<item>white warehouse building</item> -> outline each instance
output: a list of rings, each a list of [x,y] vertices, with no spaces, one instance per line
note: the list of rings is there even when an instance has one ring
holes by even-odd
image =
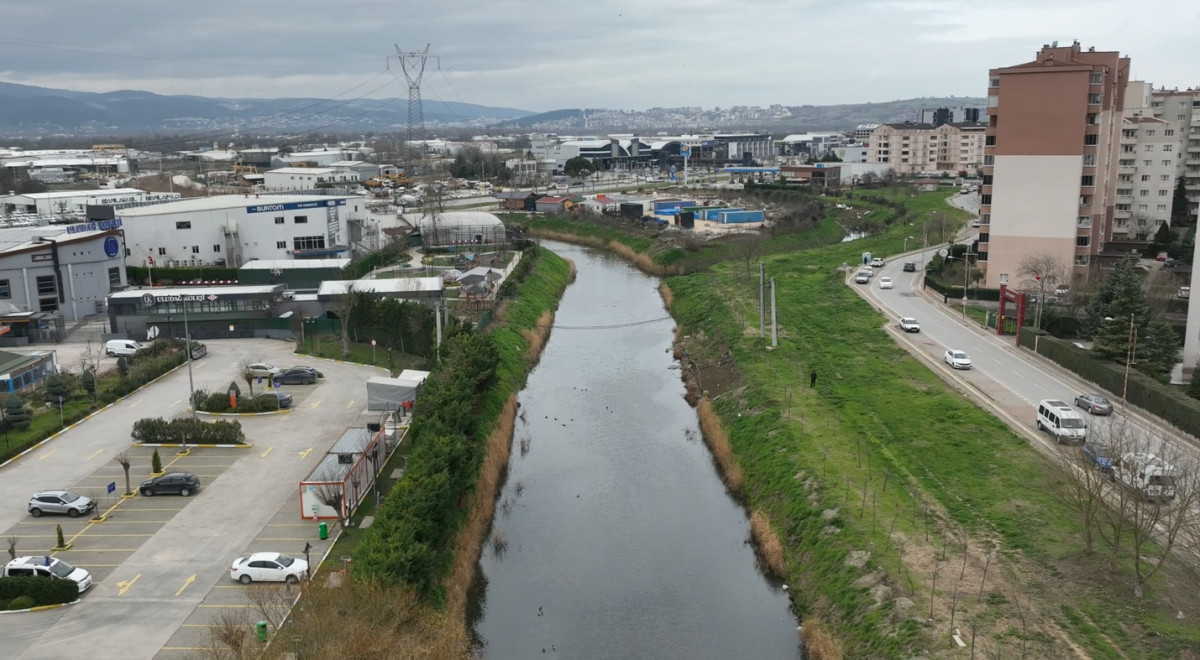
[[[262,172],[263,184],[268,190],[313,190],[318,188],[318,184],[329,184],[342,188],[355,186],[361,181],[361,176],[356,170],[345,167],[283,167]]]
[[[139,202],[177,200],[181,198],[180,193],[151,193],[135,188],[118,188],[114,189],[78,190],[0,195],[0,209],[6,214],[34,214],[45,217],[84,214],[88,205],[108,205]]]
[[[137,266],[223,266],[237,268],[254,259],[331,258],[349,254],[347,224],[367,220],[366,199],[360,196],[285,195],[256,196],[232,195],[194,198],[175,202],[119,209],[115,213],[125,232],[128,263]]]
[[[25,322],[20,314],[57,313],[67,322],[73,322],[101,311],[108,294],[127,287],[121,232],[114,222],[100,222],[38,227],[9,228],[0,230],[0,302],[6,311],[5,320],[11,327],[11,334],[27,336],[25,329],[17,326]]]

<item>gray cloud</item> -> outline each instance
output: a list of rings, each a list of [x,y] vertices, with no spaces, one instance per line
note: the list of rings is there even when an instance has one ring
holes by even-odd
[[[1131,55],[1135,77],[1168,86],[1200,85],[1194,66],[1200,59],[1199,26],[1191,0],[1163,0],[1151,11],[1130,11],[1128,0],[996,0],[990,3],[951,3],[940,0],[611,0],[589,3],[531,0],[415,2],[370,0],[262,2],[211,0],[202,3],[72,0],[32,3],[4,1],[5,29],[0,38],[0,80],[89,91],[128,89],[222,97],[357,97],[391,79],[371,97],[405,96],[407,91],[397,62],[392,58],[395,43],[410,51],[430,43],[442,66],[427,71],[424,98],[544,110],[565,107],[640,108],[677,105],[806,104],[877,101],[926,95],[984,95],[987,69],[1028,61],[1044,42],[1080,40],[1084,45]]]

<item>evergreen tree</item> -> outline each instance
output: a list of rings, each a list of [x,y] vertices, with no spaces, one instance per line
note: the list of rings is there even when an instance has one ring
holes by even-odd
[[[66,386],[61,376],[57,374],[53,374],[46,379],[45,390],[50,402],[57,405],[61,399],[65,401],[67,395]]]
[[[1193,372],[1192,379],[1187,388],[1187,394],[1193,398],[1200,399],[1200,369]]]
[[[93,371],[89,369],[84,372],[81,378],[82,386],[91,398],[96,399],[96,379]]]
[[[1173,369],[1177,361],[1179,352],[1179,340],[1175,332],[1166,321],[1159,316],[1155,316],[1146,327],[1146,336],[1137,342],[1137,361],[1140,363],[1144,361],[1150,364],[1154,372],[1159,374],[1168,373]]]
[[[28,428],[30,425],[30,413],[25,409],[23,401],[15,394],[11,394],[4,400],[3,407],[3,412],[5,420],[14,428],[19,430]]]
[[[124,377],[128,375],[129,369],[128,361],[125,356],[120,356],[117,361],[117,369],[120,376]]]
[[[1089,304],[1089,321],[1093,311],[1101,313],[1093,335],[1093,351],[1105,357],[1111,358],[1125,355],[1130,344],[1132,324],[1138,333],[1143,335],[1149,318],[1149,308],[1142,286],[1141,276],[1129,262],[1121,262],[1109,277],[1112,289],[1111,299],[1103,309],[1092,309]]]
[[[1113,270],[1100,284],[1092,298],[1087,303],[1081,329],[1084,335],[1088,337],[1094,337],[1104,322],[1104,318],[1109,315],[1109,307],[1114,297],[1116,281],[1124,275],[1124,271],[1132,269],[1132,261],[1126,260],[1115,263]]]
[[[1183,177],[1177,177],[1177,184],[1175,188],[1172,204],[1171,213],[1171,225],[1178,226],[1192,223],[1195,219],[1191,216]]]

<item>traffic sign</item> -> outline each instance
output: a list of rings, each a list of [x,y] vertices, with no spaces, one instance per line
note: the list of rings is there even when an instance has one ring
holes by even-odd
[[[680,147],[680,155],[684,157],[690,157],[690,145],[682,144]]]
[[[371,344],[374,348],[375,347],[377,343],[375,339],[373,339],[371,340]]]
[[[116,482],[114,481],[115,482],[110,482],[107,486],[107,492],[111,494],[111,493],[115,492],[116,488]]]

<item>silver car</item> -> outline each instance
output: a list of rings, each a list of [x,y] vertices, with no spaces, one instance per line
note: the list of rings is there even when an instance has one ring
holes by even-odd
[[[91,511],[95,505],[91,499],[65,490],[37,492],[28,503],[28,511],[34,517],[39,517],[44,514],[65,514],[74,518]]]
[[[1089,413],[1093,415],[1107,415],[1113,412],[1113,407],[1110,401],[1104,396],[1097,394],[1080,394],[1074,400],[1075,406],[1085,409]]]

